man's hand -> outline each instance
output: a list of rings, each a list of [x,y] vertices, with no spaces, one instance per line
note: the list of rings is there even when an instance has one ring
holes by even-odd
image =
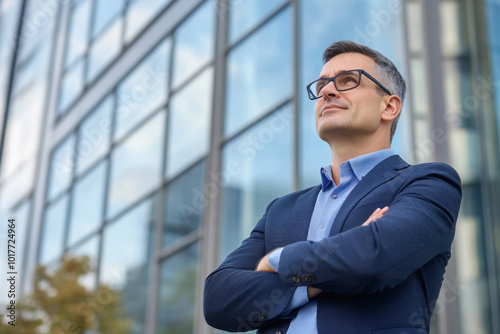
[[[315,288],[311,286],[308,286],[307,288],[307,292],[309,300],[313,299],[314,298],[323,292],[321,289]]]
[[[368,219],[368,220],[363,223],[362,226],[366,226],[370,224],[370,223],[379,219],[390,209],[387,206],[381,209],[379,208],[376,209]]]
[[[271,266],[269,262],[269,257],[272,253],[278,249],[277,247],[276,249],[270,252],[263,257],[259,262],[255,271],[262,271],[274,273],[277,273]],[[309,300],[310,300],[314,298],[323,292],[322,290],[309,286],[307,288],[307,292]]]
[[[269,262],[269,256],[277,249],[274,249],[274,250],[265,255],[259,262],[255,270],[256,271],[264,271],[273,273],[277,273],[276,272],[271,266]]]

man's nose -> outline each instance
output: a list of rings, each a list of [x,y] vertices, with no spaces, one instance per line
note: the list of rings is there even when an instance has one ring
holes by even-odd
[[[333,97],[339,97],[340,95],[339,91],[336,88],[333,81],[331,81],[326,85],[325,85],[322,91],[323,99],[327,100]]]

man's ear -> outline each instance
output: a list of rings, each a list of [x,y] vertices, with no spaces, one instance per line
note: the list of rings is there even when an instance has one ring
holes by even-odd
[[[392,96],[387,96],[385,100],[384,101],[385,105],[385,109],[383,111],[381,116],[382,120],[387,121],[391,121],[395,119],[399,114],[401,110],[401,101],[399,97],[395,95],[390,95]]]

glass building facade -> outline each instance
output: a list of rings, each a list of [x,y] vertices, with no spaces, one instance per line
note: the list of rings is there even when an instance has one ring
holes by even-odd
[[[131,321],[130,333],[217,333],[203,322],[202,293],[204,278],[248,235],[270,201],[279,196],[320,183],[319,168],[330,163],[330,149],[315,133],[313,103],[307,99],[305,85],[317,78],[322,66],[322,53],[333,41],[350,40],[371,46],[393,60],[407,80],[409,92],[392,146],[409,164],[442,160],[458,170],[463,183],[463,198],[452,255],[432,320],[432,334],[500,333],[500,49],[500,0],[392,0],[388,1],[366,0],[337,1],[323,0],[0,0],[0,223],[0,245],[7,244],[7,218],[17,219],[18,292],[29,295],[36,265],[56,266],[64,255],[89,255],[93,269],[82,282],[91,291],[104,284],[121,291],[124,316]],[[0,303],[4,303],[6,284],[0,279]],[[5,258],[0,257],[0,268],[6,268]]]

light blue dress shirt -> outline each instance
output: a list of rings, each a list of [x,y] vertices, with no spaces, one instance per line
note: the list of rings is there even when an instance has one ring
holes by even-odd
[[[340,184],[336,186],[333,180],[330,165],[324,167],[320,169],[322,189],[318,194],[312,215],[308,232],[307,240],[314,241],[319,241],[328,237],[335,218],[340,208],[349,194],[359,181],[372,169],[379,163],[389,157],[396,154],[392,149],[384,149],[351,159],[341,164],[340,169]],[[316,319],[317,315],[317,299],[309,300],[307,294],[307,286],[301,286],[296,289],[292,298],[282,314],[285,315],[290,313],[294,309],[299,308],[298,312],[290,324],[287,334],[318,334]],[[275,271],[279,272],[279,262],[283,248],[281,248],[272,253],[269,259],[269,263]]]

